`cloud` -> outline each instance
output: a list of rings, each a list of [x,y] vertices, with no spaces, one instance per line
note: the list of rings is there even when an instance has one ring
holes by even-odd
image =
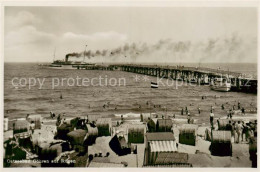
[[[53,34],[47,33],[39,30],[33,26],[27,25],[24,26],[19,28],[20,29],[9,31],[11,32],[6,33],[5,38],[5,60],[8,61],[18,62],[29,61],[46,61],[51,60],[47,58],[49,57],[52,58],[50,54],[51,54],[53,50],[57,40],[57,36]]]
[[[88,15],[86,11],[80,13],[76,10],[65,14],[60,12],[51,14],[48,9],[43,14],[37,8],[37,12],[6,10],[5,21],[5,59],[9,61],[52,61],[54,48],[56,47],[56,59],[64,59],[66,54],[76,52],[82,54],[87,44],[87,57],[95,57],[88,60],[104,62],[134,62],[138,63],[147,62],[151,63],[170,62],[233,62],[256,62],[257,56],[257,39],[247,36],[231,35],[238,27],[234,26],[246,26],[237,21],[225,22],[230,23],[230,27],[225,26],[217,20],[209,20],[217,26],[221,26],[222,30],[211,29],[213,26],[204,21],[204,16],[199,15],[194,20],[194,32],[190,32],[190,22],[179,25],[169,24],[163,26],[164,22],[154,20],[154,16],[146,20],[157,22],[153,25],[165,28],[161,30],[157,28],[151,29],[143,22],[142,17],[137,16],[131,26],[126,24],[117,26],[121,19],[113,18],[114,22],[106,23],[109,18],[105,17],[92,23],[96,13],[91,13]],[[254,30],[254,21],[246,25],[249,30],[242,27],[238,33],[245,34],[247,33],[253,37],[256,36]],[[82,20],[78,19],[71,21],[73,14],[77,14]],[[202,33],[205,25],[210,32]],[[91,15],[90,19],[83,17]],[[118,12],[115,17],[120,16]],[[177,31],[173,29],[177,26]],[[217,16],[221,15],[217,12]],[[56,20],[49,20],[51,18]],[[62,16],[63,18],[59,21]]]
[[[84,51],[86,43],[88,46],[88,50],[105,49],[114,48],[123,44],[127,41],[128,38],[127,35],[113,31],[101,32],[97,32],[90,34],[79,33],[75,33],[71,31],[63,33],[54,34],[55,32],[46,31],[42,30],[44,28],[40,27],[45,24],[41,19],[32,13],[24,10],[14,13],[6,13],[5,18],[5,59],[8,61],[37,61],[50,61],[53,59],[52,55],[54,47],[58,48],[57,49],[56,56],[60,59],[64,58],[65,54],[72,52]]]
[[[112,31],[108,31],[110,32],[98,32],[91,34],[78,34],[70,32],[64,33],[61,39],[61,42],[66,46],[75,48],[76,51],[79,47],[82,51],[82,47],[86,45],[87,44],[89,49],[95,49],[93,50],[99,49],[103,49],[114,48],[117,46],[119,46],[126,42],[128,39],[127,35],[119,33]],[[77,45],[76,46],[76,47],[73,46]]]
[[[16,31],[12,31],[7,33],[5,39],[5,45],[8,47],[12,46],[16,46],[28,44],[32,44],[47,45],[54,42],[56,38],[56,36],[52,34],[40,31],[35,28],[36,27],[30,26],[25,26]]]
[[[107,49],[108,48],[113,48],[123,44],[128,40],[126,35],[111,31],[107,32],[99,32],[91,34],[76,34],[72,32],[67,32],[61,35],[60,36],[38,30],[36,27],[29,25],[25,25],[19,29],[8,32],[5,37],[5,56],[7,61],[27,61],[25,60],[33,61],[47,61],[52,61],[53,57],[52,55],[54,47],[58,48],[57,49],[56,56],[57,59],[63,59],[67,53],[72,52],[80,52],[84,51],[86,43],[88,46],[88,50],[93,50],[101,48]]]
[[[27,11],[21,11],[14,15],[6,16],[5,19],[5,30],[8,31],[17,30],[17,27],[19,30],[19,28],[24,26],[37,24],[41,22],[42,21],[38,18],[37,18],[31,13]]]
[[[47,51],[49,56],[51,50],[52,50],[57,39],[57,37],[53,34],[42,31],[37,28],[36,25],[41,24],[41,20],[31,13],[27,11],[21,11],[12,15],[5,15],[5,38],[4,36],[5,44],[5,61],[21,62],[24,61],[44,61],[43,57],[46,58],[46,53]]]

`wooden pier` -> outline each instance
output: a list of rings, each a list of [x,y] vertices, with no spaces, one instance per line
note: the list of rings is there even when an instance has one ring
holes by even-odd
[[[195,84],[202,85],[210,84],[213,79],[218,78],[229,78],[232,86],[231,91],[234,91],[250,93],[257,93],[257,79],[245,78],[242,73],[228,71],[208,68],[200,67],[195,67],[173,66],[169,66],[149,65],[127,64],[113,64],[109,65],[99,65],[84,67],[87,70],[116,70],[135,73],[162,78],[168,78],[181,81],[190,82]]]

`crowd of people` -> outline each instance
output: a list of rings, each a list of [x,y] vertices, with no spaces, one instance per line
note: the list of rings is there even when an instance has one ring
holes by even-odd
[[[254,123],[250,121],[251,122],[246,123],[243,121],[233,121],[229,120],[229,122],[226,126],[226,130],[231,131],[231,135],[234,140],[235,143],[248,142],[251,137],[256,137],[257,135],[257,121],[256,119]]]
[[[241,105],[240,101],[238,101],[237,105],[233,105],[232,108],[227,111],[227,119],[229,119],[229,122],[226,127],[226,130],[231,131],[231,134],[233,139],[235,143],[248,142],[250,142],[250,138],[256,137],[257,133],[257,120],[256,120],[253,122],[245,122],[241,120],[233,120],[232,117],[234,116],[235,112],[235,110],[240,110],[243,115],[245,115],[245,108],[241,106]],[[216,130],[217,125],[213,125],[215,124],[214,119],[214,110],[215,110],[213,106],[211,106],[210,109],[209,117],[210,119],[209,120],[211,128]],[[187,106],[186,107],[181,109],[181,115],[187,114],[187,122],[188,124],[192,124],[194,121],[192,118]],[[223,110],[225,110],[225,106],[223,103],[221,106],[222,111]],[[197,109],[199,115],[201,112],[201,110],[199,106]],[[203,96],[202,99],[205,99]]]

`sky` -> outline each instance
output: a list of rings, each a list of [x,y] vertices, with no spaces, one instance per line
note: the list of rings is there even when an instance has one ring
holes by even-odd
[[[186,51],[180,53],[168,48],[162,48],[157,51],[151,51],[139,57],[135,57],[136,62],[159,62],[162,58],[164,61],[177,62],[184,58],[183,62],[219,62],[223,63],[228,62],[257,62],[257,8],[247,7],[143,7],[35,7],[14,7],[10,6],[5,8],[4,25],[4,46],[5,62],[52,62],[54,57],[54,49],[55,51],[55,59],[64,59],[65,55],[69,53],[84,51],[87,44],[87,50],[95,51],[104,49],[113,51],[115,48],[129,44],[135,43],[137,45],[147,44],[150,48],[159,43],[168,40],[167,47],[183,42],[191,47]],[[109,57],[96,58],[96,61],[108,61]],[[213,39],[213,48],[208,49],[212,44]],[[120,61],[118,57],[112,60]],[[127,61],[127,57],[121,61]],[[148,55],[154,56],[149,59]],[[129,53],[126,55],[130,56],[133,54]],[[90,60],[95,62],[95,58]],[[138,58],[143,60],[138,61]],[[227,50],[227,43],[229,47]]]

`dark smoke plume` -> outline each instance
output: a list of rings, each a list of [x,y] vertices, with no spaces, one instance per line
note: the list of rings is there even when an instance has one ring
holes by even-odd
[[[110,50],[98,50],[92,51],[90,50],[85,52],[85,57],[87,57],[94,62],[106,62],[111,63],[115,62],[122,63],[139,63],[143,62],[158,63],[180,63],[193,62],[197,63],[226,62],[236,62],[241,60],[244,61],[248,57],[257,57],[257,38],[244,38],[236,34],[234,34],[229,37],[219,38],[211,38],[205,41],[196,42],[186,41],[173,41],[170,39],[162,39],[154,44],[140,43],[126,43],[121,46],[115,48]],[[80,57],[84,56],[84,52],[79,53],[75,53],[67,54],[70,56]]]

